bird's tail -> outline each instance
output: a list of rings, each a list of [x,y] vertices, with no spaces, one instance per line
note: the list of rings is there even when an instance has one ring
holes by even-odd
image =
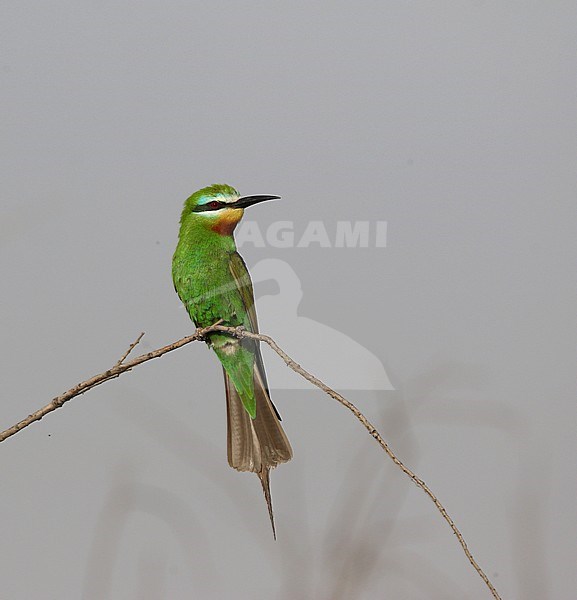
[[[287,437],[280,423],[280,418],[271,400],[264,377],[260,373],[259,366],[255,362],[254,371],[254,390],[256,402],[256,416],[253,420],[244,407],[240,397],[225,370],[224,373],[227,404],[227,435],[228,461],[230,466],[240,471],[249,471],[257,474],[261,482],[275,539],[276,535],[269,481],[269,470],[292,458],[292,450]]]

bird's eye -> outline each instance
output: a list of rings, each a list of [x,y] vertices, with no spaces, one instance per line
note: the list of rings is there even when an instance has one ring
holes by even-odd
[[[214,200],[210,202],[209,201],[208,206],[212,209],[218,209],[220,205],[220,204],[218,201]]]

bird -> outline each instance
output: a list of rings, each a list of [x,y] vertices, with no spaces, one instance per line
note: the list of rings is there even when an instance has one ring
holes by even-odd
[[[187,198],[182,211],[177,245],[172,259],[172,276],[175,290],[197,328],[204,328],[219,322],[222,326],[241,327],[252,333],[259,333],[252,282],[246,264],[237,250],[233,233],[246,208],[261,202],[281,198],[273,195],[240,196],[236,189],[226,184],[214,184],[197,191]],[[240,339],[224,332],[211,332],[204,337],[208,345],[216,354],[222,365],[225,385],[227,416],[227,453],[229,465],[236,470],[256,473],[261,482],[274,538],[276,533],[270,488],[270,470],[282,463],[288,462],[293,456],[292,448],[281,424],[281,417],[272,402],[258,340],[247,338]]]

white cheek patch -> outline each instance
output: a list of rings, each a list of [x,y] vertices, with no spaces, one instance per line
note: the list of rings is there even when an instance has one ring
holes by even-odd
[[[223,208],[215,210],[209,211],[201,211],[197,213],[197,214],[202,216],[206,218],[212,218],[217,217],[221,215],[227,210],[230,210],[226,207],[223,207]]]

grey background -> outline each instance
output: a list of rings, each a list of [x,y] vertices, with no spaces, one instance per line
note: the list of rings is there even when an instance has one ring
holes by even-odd
[[[422,476],[443,501],[505,599],[572,599],[577,591],[575,388],[576,299],[575,258],[577,126],[576,9],[571,2],[477,2],[168,2],[18,2],[3,7],[1,60],[2,196],[0,229],[2,425],[7,427],[79,381],[112,365],[141,330],[147,331],[140,351],[174,341],[193,330],[171,286],[170,265],[182,202],[193,190],[216,181],[231,183],[243,193],[276,193],[284,200],[253,209],[249,216],[265,228],[276,220],[291,220],[302,230],[310,220],[323,220],[329,230],[339,220],[387,220],[387,248],[243,249],[248,265],[268,257],[288,261],[301,280],[304,296],[298,312],[354,338],[382,360],[395,391],[349,393],[404,460]],[[318,598],[483,599],[490,596],[431,503],[390,462],[350,414],[319,392],[280,390],[274,396],[295,451],[295,459],[272,474],[279,541],[273,542],[257,477],[235,473],[226,463],[224,395],[219,365],[203,346],[195,344],[96,389],[1,445],[2,597],[16,599]],[[320,339],[302,339],[303,347],[339,354]],[[274,284],[263,282],[258,294],[275,294]]]

